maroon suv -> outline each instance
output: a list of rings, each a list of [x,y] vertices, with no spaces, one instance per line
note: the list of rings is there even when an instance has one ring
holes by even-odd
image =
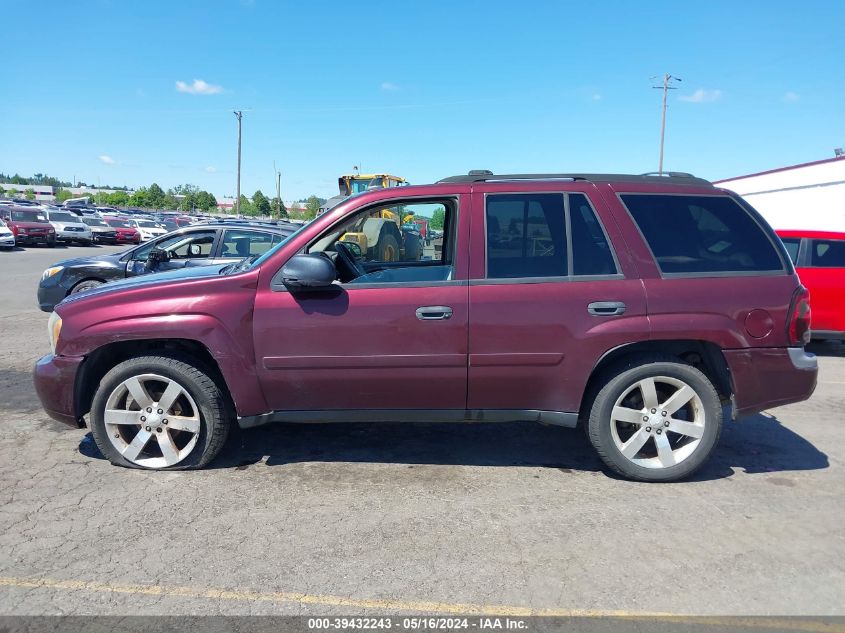
[[[809,338],[810,302],[780,241],[761,217],[739,197],[685,173],[656,176],[565,174],[500,175],[479,171],[426,185],[372,191],[350,198],[265,253],[259,251],[235,264],[192,268],[116,282],[63,300],[49,319],[52,353],[37,362],[34,382],[49,415],[73,425],[88,423],[98,447],[114,464],[153,469],[202,468],[218,453],[235,418],[242,428],[271,422],[354,421],[531,421],[568,427],[584,424],[593,445],[609,468],[634,480],[663,481],[685,477],[702,465],[718,441],[725,404],[735,417],[808,398],[816,385],[817,359],[802,348]],[[412,216],[433,228],[414,248],[407,248],[394,237]]]

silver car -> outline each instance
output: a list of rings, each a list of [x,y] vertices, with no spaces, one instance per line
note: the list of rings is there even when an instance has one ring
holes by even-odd
[[[89,247],[93,241],[93,234],[91,228],[81,221],[79,217],[69,211],[51,209],[47,209],[45,212],[51,225],[54,227],[57,241],[66,243],[75,242]]]

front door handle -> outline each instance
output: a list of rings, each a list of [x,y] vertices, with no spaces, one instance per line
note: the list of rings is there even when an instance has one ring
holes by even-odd
[[[587,308],[589,313],[594,316],[611,316],[625,314],[626,306],[623,302],[613,301],[600,301],[590,303]]]
[[[416,311],[416,317],[420,320],[443,320],[451,318],[453,311],[451,307],[445,306],[424,306],[418,308]]]

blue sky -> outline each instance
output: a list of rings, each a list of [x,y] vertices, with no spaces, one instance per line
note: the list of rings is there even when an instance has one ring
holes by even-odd
[[[244,109],[242,192],[274,193],[273,160],[282,172],[283,199],[334,194],[337,176],[360,164],[365,171],[388,171],[419,184],[480,167],[502,172],[571,171],[648,171],[657,169],[660,103],[655,77],[669,71],[683,80],[670,95],[665,167],[716,179],[828,157],[845,142],[845,3],[840,0],[796,2],[500,2],[496,1],[288,2],[265,0],[67,1],[0,0],[5,27],[0,47],[6,68],[0,102],[0,171],[132,186],[194,183],[222,197],[235,189],[236,109]]]

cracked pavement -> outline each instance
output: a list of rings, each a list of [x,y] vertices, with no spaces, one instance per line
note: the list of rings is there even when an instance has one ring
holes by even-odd
[[[0,252],[0,414],[0,614],[319,614],[409,611],[421,601],[453,605],[504,605],[512,608],[701,614],[845,615],[845,430],[845,345],[814,345],[821,362],[820,384],[812,400],[726,425],[713,458],[691,482],[657,485],[633,483],[610,477],[602,468],[581,431],[524,424],[472,425],[279,425],[235,433],[223,453],[206,471],[179,473],[140,472],[114,467],[102,458],[86,431],[69,429],[49,420],[40,408],[31,383],[31,364],[48,350],[45,315],[35,306],[35,289],[42,270],[58,260],[115,248],[71,248]]]

